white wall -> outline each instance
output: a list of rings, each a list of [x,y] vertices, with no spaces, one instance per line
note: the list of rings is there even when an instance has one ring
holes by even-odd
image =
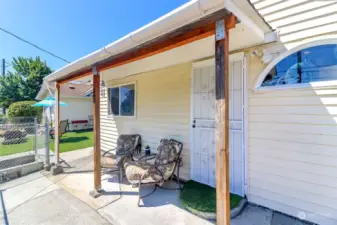
[[[248,137],[248,201],[255,203],[298,217],[320,224],[337,224],[337,98],[337,85],[304,88],[262,91],[254,91],[253,88],[258,77],[266,66],[261,63],[259,56],[250,57],[248,71],[249,84]],[[337,1],[289,0],[290,1],[274,0],[265,1],[255,0],[250,0],[271,27],[279,32],[279,43],[266,47],[271,53],[278,55],[285,51],[293,49],[302,44],[317,41],[337,38]]]
[[[296,217],[304,215],[304,219],[320,224],[337,224],[337,100],[337,85],[318,87],[314,87],[294,89],[255,91],[253,89],[256,79],[264,68],[259,58],[250,57],[248,74],[249,79],[248,136],[248,191],[247,195],[249,201]]]
[[[89,120],[88,116],[93,115],[93,106],[92,97],[81,98],[65,97],[61,97],[59,100],[68,104],[67,106],[61,106],[60,109],[60,120]],[[50,121],[50,113],[49,111],[50,107],[47,107],[43,109],[45,114],[48,118]],[[54,113],[52,108],[52,117],[54,120]]]
[[[148,143],[154,153],[155,152],[162,138],[174,138],[182,142],[184,146],[182,153],[183,161],[183,166],[181,169],[181,178],[188,180],[190,177],[190,138],[189,134],[190,126],[190,91],[191,63],[186,63],[132,76],[123,79],[113,80],[105,80],[107,86],[129,83],[136,83],[136,116],[131,118],[129,117],[114,117],[108,115],[108,103],[107,94],[101,98],[101,148],[104,150],[115,148],[117,139],[120,134],[140,134],[142,138],[142,145],[143,149]],[[106,71],[103,77],[108,77],[111,71]]]
[[[88,120],[88,116],[93,114],[93,106],[92,97],[84,98],[79,98],[61,97],[60,100],[68,104],[68,106],[61,106],[60,109],[60,119],[63,120],[67,119],[70,120]]]

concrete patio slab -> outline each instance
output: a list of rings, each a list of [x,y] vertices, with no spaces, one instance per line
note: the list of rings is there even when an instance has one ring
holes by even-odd
[[[215,221],[209,221],[201,218],[183,209],[180,203],[179,197],[180,191],[174,191],[159,189],[152,195],[145,198],[141,201],[141,207],[137,206],[139,188],[134,188],[124,179],[120,186],[117,174],[102,174],[102,187],[104,191],[101,197],[94,199],[88,193],[93,190],[93,165],[92,148],[68,153],[63,155],[67,162],[62,164],[64,168],[64,173],[54,176],[46,171],[31,174],[0,185],[3,195],[10,224],[99,224],[129,225],[175,224],[180,225],[188,224],[199,225],[208,225],[215,224]],[[231,220],[231,225],[307,225],[307,224],[282,214],[257,206],[248,204],[242,213],[237,217]],[[153,186],[141,187],[141,196],[153,191]],[[171,188],[177,187],[176,182],[169,182],[164,185]],[[3,211],[0,210],[0,225],[3,220]]]
[[[103,195],[96,199],[93,198],[89,195],[90,191],[94,190],[93,181],[93,162],[92,149],[88,148],[83,150],[75,151],[78,154],[70,153],[65,153],[61,155],[66,162],[61,164],[64,168],[64,172],[55,176],[50,174],[46,175],[49,179],[83,201],[94,209],[98,209],[110,203],[115,201],[120,198],[120,193],[119,186],[118,177],[113,175],[102,175],[102,187],[104,187],[105,192]]]
[[[214,224],[214,222],[208,221],[190,213],[182,208],[179,199],[179,191],[172,191],[161,189],[156,190],[154,194],[147,197],[141,202],[141,207],[138,207],[137,203],[138,199],[138,188],[132,188],[131,185],[122,184],[122,198],[119,200],[97,211],[114,225],[125,225],[129,224],[138,225],[155,225],[160,224],[167,225],[171,224],[180,225],[188,224],[199,225],[207,225]],[[146,187],[141,189],[141,194],[143,195],[152,191],[153,187]]]
[[[46,178],[47,177],[42,176],[42,177],[14,186],[3,191],[4,201],[6,206],[7,212],[10,212],[20,205],[29,200],[35,197],[42,192],[47,190],[47,187],[50,191],[53,185],[55,187],[53,188],[58,188],[53,182]]]
[[[43,177],[43,174],[38,172],[37,172],[18,178],[20,179],[16,179],[3,183],[0,184],[0,188],[1,190],[5,190],[9,188],[17,186],[24,183],[32,181],[39,178]]]
[[[66,191],[62,189],[58,189],[45,194],[35,198],[20,206],[8,215],[9,224],[14,225],[21,224],[30,225],[36,225],[40,224],[49,225],[107,225],[110,223],[99,215],[96,211]]]
[[[305,223],[307,222],[301,221],[299,220],[285,215],[277,212],[274,212],[272,220],[271,225],[310,225],[310,223]]]
[[[256,206],[252,205],[247,205],[241,214],[235,218],[231,220],[231,225],[269,225],[271,224],[273,211],[271,210]]]

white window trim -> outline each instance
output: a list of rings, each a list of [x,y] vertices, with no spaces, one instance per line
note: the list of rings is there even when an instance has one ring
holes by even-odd
[[[254,85],[254,92],[265,91],[275,90],[298,89],[309,88],[316,87],[331,86],[337,85],[337,78],[336,80],[328,81],[321,81],[305,83],[293,84],[286,85],[270,86],[264,86],[266,87],[261,86],[265,78],[274,66],[275,66],[282,60],[292,54],[296,52],[304,49],[321,45],[333,44],[337,44],[337,39],[327,39],[325,40],[311,41],[307,43],[303,44],[300,45],[290,50],[284,52],[279,55],[268,64],[267,66],[258,77]]]
[[[109,85],[105,88],[107,88],[107,107],[108,105],[107,113],[107,117],[110,118],[136,118],[137,112],[137,87],[136,82],[131,82],[129,83],[124,83],[116,85]],[[110,101],[109,96],[109,89],[111,88],[115,88],[119,87],[119,101],[121,98],[121,94],[120,87],[124,86],[128,86],[126,85],[134,85],[135,89],[134,102],[134,114],[133,116],[129,116],[117,115],[109,114]],[[119,104],[119,115],[120,113],[120,105],[122,104]]]

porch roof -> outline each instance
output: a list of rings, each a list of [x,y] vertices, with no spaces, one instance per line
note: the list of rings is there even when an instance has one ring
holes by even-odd
[[[238,8],[229,0],[192,0],[187,3],[139,29],[134,31],[104,47],[65,66],[45,77],[44,82],[48,84],[55,81],[62,82],[84,77],[92,74],[92,67],[96,66],[99,71],[118,66],[150,56],[187,43],[186,37],[182,38],[183,34],[190,33],[187,38],[190,42],[215,34],[215,26],[214,21],[224,17],[232,11],[236,14],[243,15],[238,12]],[[263,30],[256,27],[255,31],[259,36],[264,35]],[[168,43],[173,37],[180,41],[180,45],[177,45],[172,41]],[[149,54],[144,54],[149,48],[152,52]],[[249,23],[250,27],[255,26]],[[166,46],[162,45],[165,41]]]
[[[115,41],[104,47],[65,66],[45,77],[44,81],[49,82],[58,81],[73,75],[74,73],[83,72],[87,75],[91,74],[91,67],[103,61],[126,52],[138,47],[142,47],[146,43],[155,41],[155,39],[170,33],[184,26],[201,19],[219,10],[224,8],[223,0],[193,0],[189,2],[163,16],[136,30]]]

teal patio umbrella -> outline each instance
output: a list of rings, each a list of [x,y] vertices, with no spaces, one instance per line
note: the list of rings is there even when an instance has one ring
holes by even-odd
[[[43,100],[36,103],[31,106],[38,107],[50,107],[55,105],[56,103],[55,99],[52,97],[48,97],[44,99]],[[60,101],[60,106],[66,106],[69,105],[65,103],[61,101]]]
[[[56,103],[56,102],[54,98],[52,97],[48,97],[44,99],[43,100],[36,103],[31,106],[35,107],[51,107],[57,104]],[[69,104],[63,103],[65,102],[60,101],[60,106],[66,106]],[[49,110],[50,112],[50,119],[51,117],[51,110]]]

